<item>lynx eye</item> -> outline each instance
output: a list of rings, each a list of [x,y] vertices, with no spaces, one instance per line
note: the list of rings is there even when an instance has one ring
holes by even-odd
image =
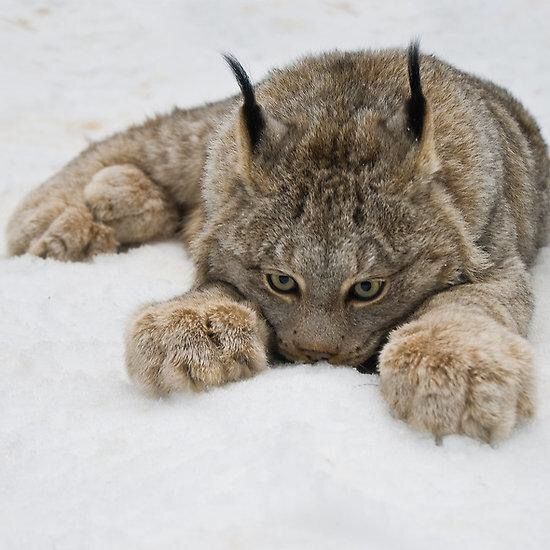
[[[380,296],[384,289],[385,285],[385,281],[378,279],[368,279],[357,283],[351,288],[349,295],[352,300],[363,301],[371,301]]]
[[[298,288],[297,282],[292,277],[288,275],[274,274],[267,274],[266,278],[269,285],[275,292],[282,293],[289,293],[296,292]]]

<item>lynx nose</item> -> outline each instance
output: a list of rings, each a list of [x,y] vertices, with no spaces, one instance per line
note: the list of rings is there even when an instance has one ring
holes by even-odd
[[[299,350],[308,360],[313,362],[326,360],[330,360],[338,352],[331,350],[309,349],[298,347]]]

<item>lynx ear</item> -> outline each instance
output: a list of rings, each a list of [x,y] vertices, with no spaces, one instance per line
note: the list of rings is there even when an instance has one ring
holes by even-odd
[[[234,57],[228,54],[222,55],[230,67],[239,85],[243,98],[243,104],[240,110],[240,129],[243,133],[252,154],[256,150],[261,139],[265,128],[265,116],[262,109],[256,100],[255,96],[254,89],[246,72],[238,60]]]
[[[279,122],[269,115],[257,102],[254,90],[249,77],[239,61],[231,55],[223,54],[224,58],[230,67],[239,85],[243,98],[243,103],[240,109],[237,127],[237,138],[241,163],[244,170],[249,170],[253,159],[258,153],[260,149],[267,151],[275,146],[279,142],[286,131],[285,125]]]
[[[407,126],[418,145],[416,153],[415,166],[416,170],[420,173],[431,174],[437,171],[440,167],[440,163],[436,153],[434,137],[432,112],[422,90],[420,71],[420,66],[419,43],[416,41],[409,46],[408,53],[408,72],[410,91],[410,96],[406,104]]]

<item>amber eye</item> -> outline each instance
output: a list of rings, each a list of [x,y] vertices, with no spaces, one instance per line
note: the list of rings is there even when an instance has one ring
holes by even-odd
[[[297,282],[293,278],[288,275],[272,274],[267,274],[266,278],[269,285],[275,292],[282,293],[292,293],[297,291],[298,287]]]
[[[369,279],[356,283],[351,289],[349,295],[351,300],[364,301],[370,301],[376,299],[384,291],[385,281],[378,279]]]

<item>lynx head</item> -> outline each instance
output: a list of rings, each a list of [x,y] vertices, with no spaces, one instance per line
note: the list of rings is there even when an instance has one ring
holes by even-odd
[[[205,176],[206,224],[197,245],[200,270],[205,278],[225,281],[258,306],[275,331],[278,350],[289,359],[301,361],[325,359],[335,364],[362,365],[372,356],[388,332],[432,294],[475,275],[477,258],[468,249],[443,189],[431,106],[422,89],[418,48],[414,43],[408,51],[408,62],[402,51],[379,53],[336,53],[305,59],[290,68],[272,73],[255,92],[243,68],[234,58],[227,58],[241,88],[243,100],[232,112],[212,145]]]

